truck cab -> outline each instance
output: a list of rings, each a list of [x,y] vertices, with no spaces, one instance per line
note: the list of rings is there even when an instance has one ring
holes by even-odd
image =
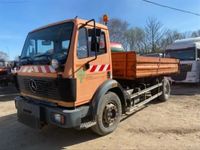
[[[88,111],[89,107],[85,107],[75,110],[72,117],[70,112],[73,112],[73,108],[89,103],[98,87],[106,80],[112,77],[111,67],[110,43],[108,36],[108,30],[106,26],[100,24],[96,24],[96,27],[101,29],[99,34],[96,39],[102,44],[96,45],[99,49],[95,51],[94,36],[94,28],[93,21],[87,23],[87,20],[77,19],[73,19],[53,24],[40,28],[29,33],[25,42],[20,59],[21,68],[18,72],[17,79],[18,77],[18,83],[21,95],[18,99],[31,99],[35,101],[35,103],[46,104],[50,104],[54,106],[69,108],[69,110],[57,111],[45,110],[49,113],[48,120],[54,124],[57,124],[56,120],[50,120],[58,114],[65,114],[70,115],[68,118],[73,118],[73,122],[66,124],[58,124],[61,126],[72,127],[77,125],[75,124],[80,124],[81,118],[77,119],[76,116],[81,116],[82,111]],[[21,107],[20,103],[17,103],[17,108]],[[19,113],[20,116],[23,113]]]
[[[176,40],[173,44],[169,45],[165,51],[166,58],[167,57],[180,59],[180,74],[172,76],[170,78],[171,81],[179,83],[199,83],[200,81],[200,37],[196,37],[198,38],[188,38],[186,39]]]

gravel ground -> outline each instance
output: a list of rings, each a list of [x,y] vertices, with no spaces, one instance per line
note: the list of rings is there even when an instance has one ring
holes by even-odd
[[[200,87],[196,85],[174,85],[172,88],[172,95],[169,101],[163,103],[159,103],[155,101],[148,105],[148,106],[122,121],[116,131],[106,136],[102,137],[97,136],[89,130],[77,131],[73,129],[63,129],[52,126],[47,126],[41,130],[35,130],[25,126],[17,121],[16,111],[14,104],[13,97],[16,96],[16,92],[12,86],[5,88],[0,88],[0,150],[6,150],[15,149],[42,150],[46,149],[49,150],[78,149],[137,149],[145,149],[143,150],[152,149],[152,150],[159,149],[179,150],[189,149],[196,150],[200,149]]]

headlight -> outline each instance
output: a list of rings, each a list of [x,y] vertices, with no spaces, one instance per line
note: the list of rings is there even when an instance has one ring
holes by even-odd
[[[58,60],[54,59],[52,59],[51,64],[54,69],[57,69],[59,66],[59,64]]]

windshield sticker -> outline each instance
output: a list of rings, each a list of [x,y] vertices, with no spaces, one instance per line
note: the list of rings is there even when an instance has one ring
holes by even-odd
[[[80,83],[82,83],[84,78],[86,77],[86,74],[84,70],[83,69],[82,67],[81,69],[79,69],[77,73],[77,77],[80,81]]]
[[[27,73],[56,73],[56,70],[51,66],[46,66],[48,65],[44,66],[22,66],[18,72]]]

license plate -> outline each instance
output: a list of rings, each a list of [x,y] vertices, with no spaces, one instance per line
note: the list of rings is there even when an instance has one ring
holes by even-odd
[[[33,128],[41,128],[40,113],[40,107],[36,105],[29,103],[28,103],[24,101],[18,101],[17,107],[18,106],[17,110],[18,120],[24,124],[25,124]]]

